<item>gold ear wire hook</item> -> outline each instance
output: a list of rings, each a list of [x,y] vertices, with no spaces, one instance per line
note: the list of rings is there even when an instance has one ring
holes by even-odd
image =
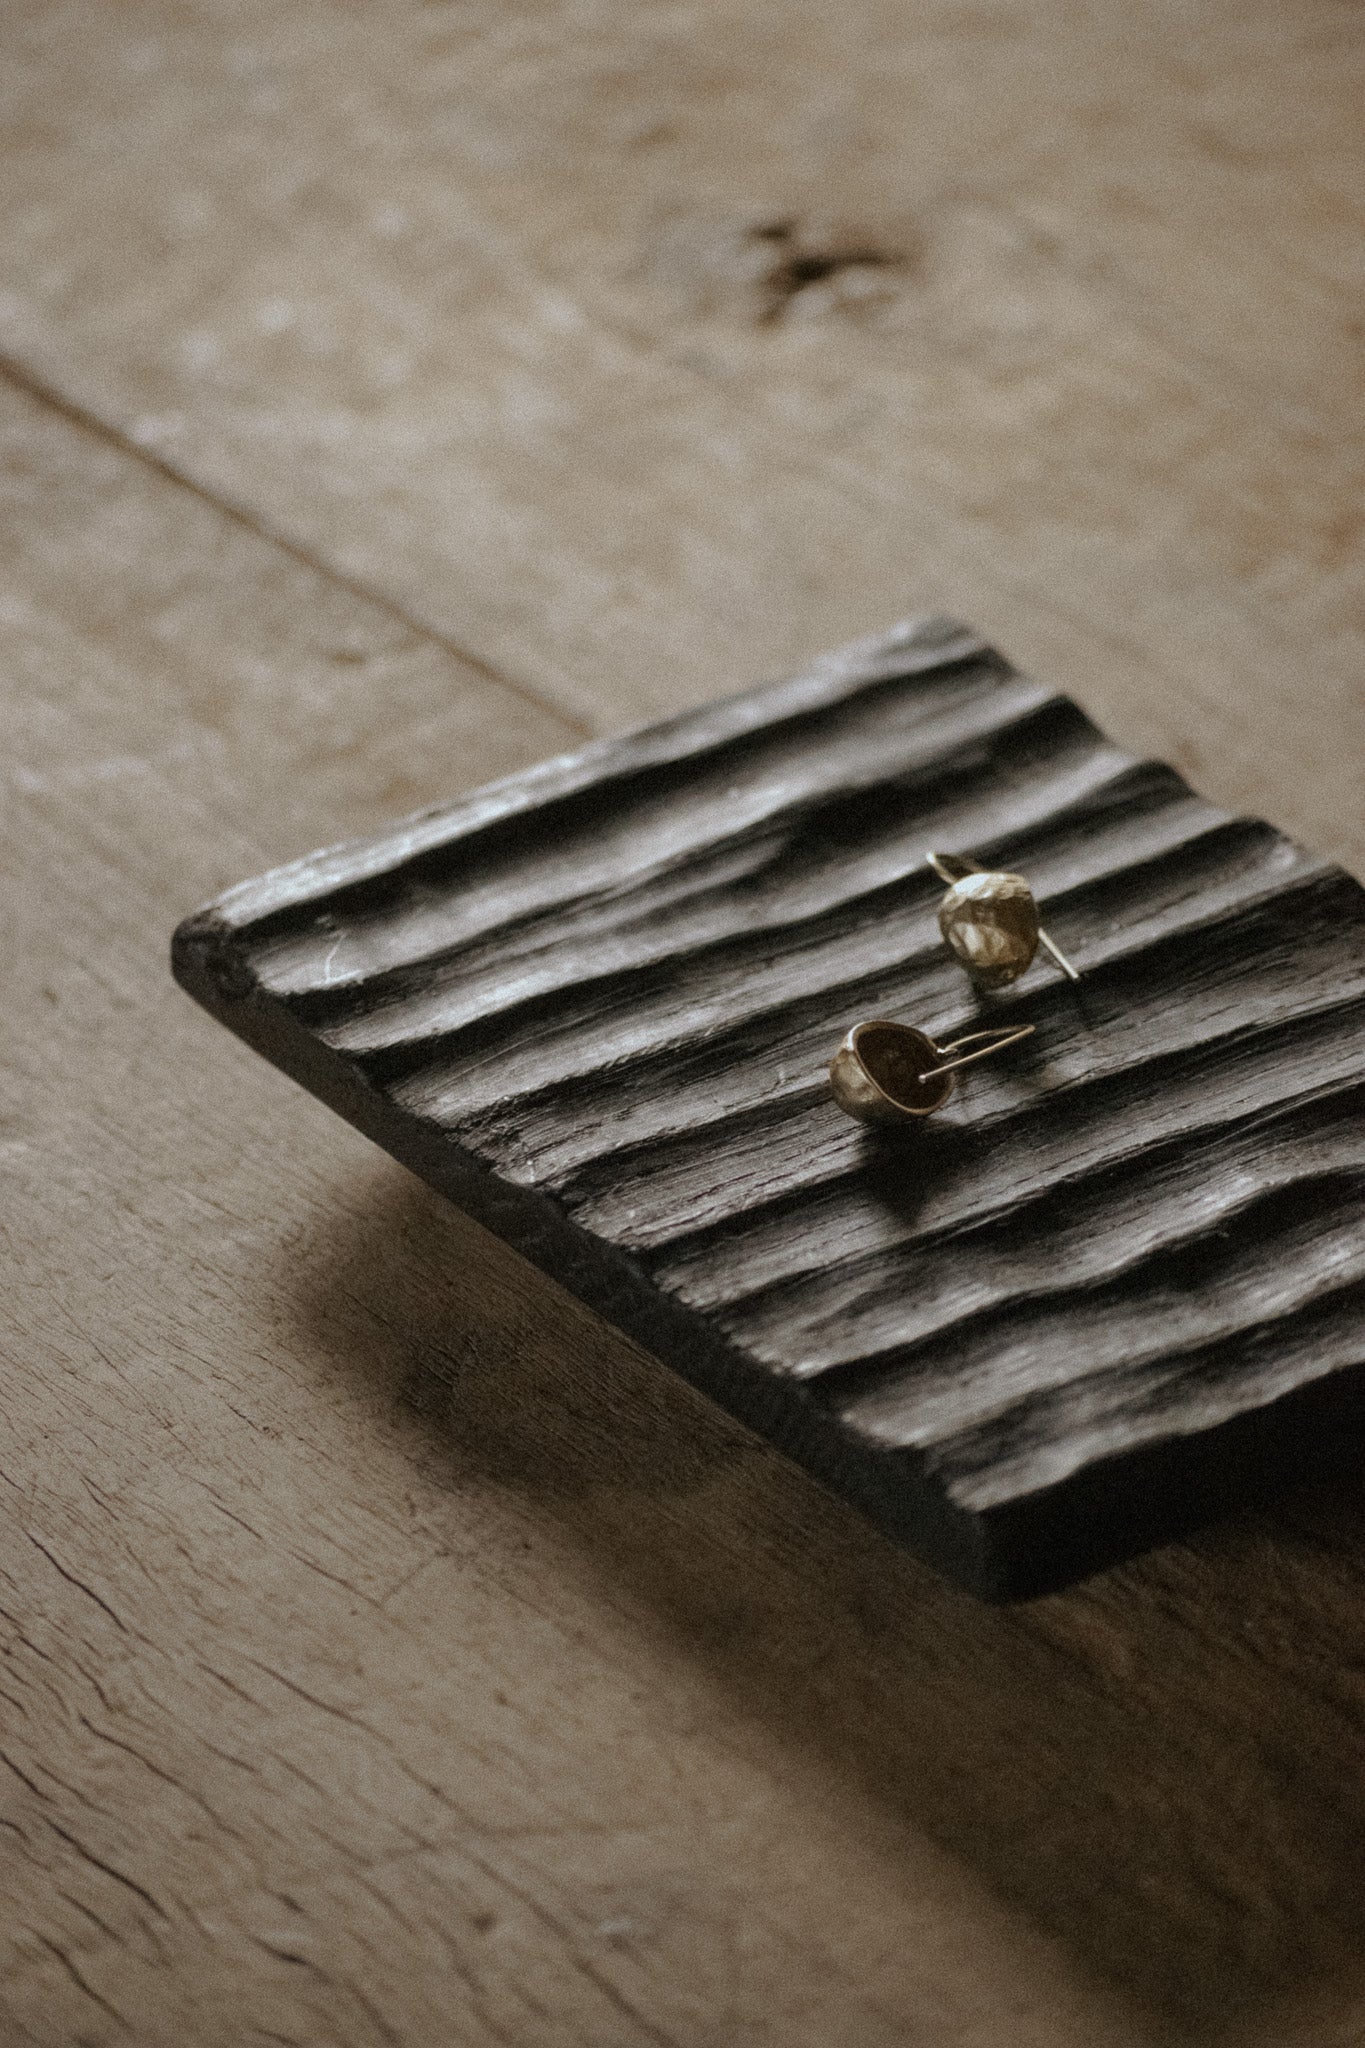
[[[927,853],[926,862],[949,887],[938,916],[945,941],[971,974],[988,986],[1004,986],[1020,977],[1033,960],[1038,944],[1043,946],[1070,981],[1079,982],[1080,973],[1038,922],[1036,902],[1026,880],[1015,874],[985,869],[969,856]]]
[[[919,1076],[921,1081],[928,1081],[936,1074],[958,1070],[992,1054],[1034,1033],[1035,1027],[1031,1024],[1013,1028],[1001,1028],[969,1034],[936,1048],[942,1053],[954,1053],[964,1046],[976,1044],[980,1049],[955,1059],[942,1059],[935,1062],[928,1072]]]

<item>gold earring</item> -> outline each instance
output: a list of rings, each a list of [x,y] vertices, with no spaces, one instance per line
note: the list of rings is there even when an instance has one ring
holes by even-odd
[[[952,1094],[958,1070],[1032,1034],[1033,1025],[976,1032],[940,1046],[924,1032],[889,1020],[869,1020],[853,1027],[839,1047],[830,1066],[830,1084],[837,1103],[851,1117],[871,1125],[904,1125],[942,1108]],[[963,1053],[967,1046],[977,1046],[979,1050]]]
[[[981,987],[992,989],[1010,985],[1029,969],[1040,943],[1072,981],[1080,981],[1079,972],[1040,926],[1036,901],[1026,880],[1015,873],[985,870],[967,856],[929,853],[926,861],[949,887],[939,909],[939,925],[946,944]]]

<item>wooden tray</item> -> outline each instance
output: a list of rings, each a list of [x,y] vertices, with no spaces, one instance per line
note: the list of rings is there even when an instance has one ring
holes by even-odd
[[[1169,768],[1121,753],[1070,702],[1020,675],[960,625],[917,622],[823,660],[806,674],[543,766],[365,841],[322,852],[228,893],[177,930],[173,966],[184,987],[237,1033],[553,1276],[947,1572],[992,1597],[1042,1591],[1296,1479],[1358,1459],[1365,1431],[1365,891],[1264,824],[1211,809]],[[877,1135],[845,1120],[828,1095],[826,1064],[850,1022],[890,1014],[948,1036],[980,1017],[1034,1022],[1036,1037],[974,1070],[944,1112],[904,1136]],[[1075,989],[1042,957],[1014,990],[983,1002],[940,943],[930,846],[1026,872],[1084,982]]]

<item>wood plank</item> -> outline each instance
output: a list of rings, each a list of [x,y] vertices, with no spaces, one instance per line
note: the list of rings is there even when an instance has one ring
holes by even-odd
[[[916,607],[960,612],[1073,695],[1124,743],[1172,760],[1209,796],[1365,866],[1356,760],[1364,744],[1360,562],[1362,338],[1354,298],[1360,227],[1360,40],[1335,0],[1096,9],[1072,0],[981,9],[862,0],[843,10],[708,1],[672,11],[359,10],[314,0],[288,11],[154,4],[90,14],[73,36],[39,0],[7,10],[10,89],[24,110],[6,166],[4,345],[37,373],[505,672],[551,689],[602,729],[756,680]]]
[[[1120,753],[1067,701],[1020,676],[964,628],[930,621],[829,657],[808,674],[607,745],[232,891],[178,929],[174,960],[183,985],[234,1030],[579,1295],[961,1582],[991,1597],[1035,1595],[1306,1477],[1355,1469],[1365,1434],[1365,890],[1261,824],[1215,812],[1169,771]],[[946,1042],[994,1019],[1035,1033],[911,1134],[873,1135],[846,1120],[829,1093],[828,1062],[852,1022],[900,1017]],[[984,1006],[940,937],[927,845],[972,848],[986,864],[1028,874],[1082,980],[1074,988],[1055,966]]]
[[[920,1574],[882,1570],[856,1522],[677,1388],[664,1397],[630,1348],[392,1168],[198,1017],[165,974],[164,933],[178,908],[231,873],[545,753],[566,729],[110,445],[0,389],[0,656],[6,740],[0,852],[16,917],[7,954],[0,1129],[5,1284],[0,1291],[0,2031],[7,2042],[218,2048],[282,2038],[343,2048],[536,2040],[561,2048],[726,2041],[891,2048],[908,2040],[1130,2048],[1145,2030],[1095,1978],[1085,1936],[995,1895],[1004,1831],[971,1867],[955,1843],[953,1772],[867,1748],[846,1696],[826,1708],[821,1670],[866,1640],[865,1678],[888,1730],[951,1678],[938,1649],[953,1606]],[[1068,1673],[1067,1659],[1025,1633],[1008,1661]],[[1004,1689],[982,1669],[982,1706],[1005,1758]],[[922,1599],[941,1620],[925,1639],[905,1627]],[[879,1676],[875,1641],[905,1642]]]

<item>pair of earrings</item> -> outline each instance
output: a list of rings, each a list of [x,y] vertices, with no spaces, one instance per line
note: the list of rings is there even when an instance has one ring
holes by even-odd
[[[839,1047],[829,1070],[834,1099],[852,1117],[872,1125],[903,1124],[941,1109],[954,1091],[957,1071],[1032,1034],[1033,1025],[976,1032],[942,1045],[911,1026],[878,1019],[855,1025]],[[997,990],[1016,981],[1031,964],[1041,944],[1072,982],[1081,979],[1076,969],[1041,927],[1034,895],[1024,878],[1011,872],[984,869],[966,856],[928,854],[928,864],[948,887],[938,913],[943,940],[981,987]]]

